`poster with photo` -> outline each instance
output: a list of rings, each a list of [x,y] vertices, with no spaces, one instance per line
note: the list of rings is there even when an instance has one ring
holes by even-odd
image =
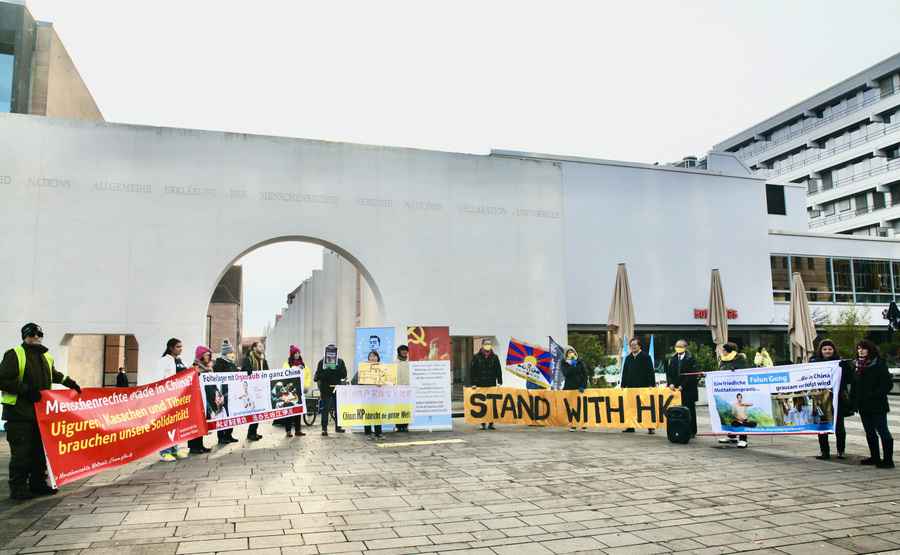
[[[369,328],[356,328],[356,343],[355,358],[353,368],[354,375],[359,367],[360,363],[364,363],[369,361],[369,355],[373,352],[377,352],[380,363],[390,363],[394,362],[396,357],[395,330],[391,327],[373,327]]]
[[[448,326],[409,326],[406,331],[409,350],[409,377],[414,399],[413,419],[410,425],[411,430],[452,430],[452,415],[451,392],[452,383],[450,334]]]
[[[715,433],[763,434],[796,433],[823,433],[834,432],[837,409],[837,397],[841,379],[841,369],[838,361],[823,362],[736,371],[718,371],[706,373],[706,382],[711,430]]]
[[[249,375],[245,372],[221,373],[200,373],[200,386],[207,423],[209,430],[216,430],[302,414],[305,412],[305,400],[303,388],[304,370],[298,367],[283,369],[259,371]]]

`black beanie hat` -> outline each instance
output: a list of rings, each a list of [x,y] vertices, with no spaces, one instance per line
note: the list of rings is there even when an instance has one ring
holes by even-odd
[[[43,337],[43,331],[41,327],[35,323],[31,322],[24,325],[21,330],[21,336],[23,340],[29,337],[36,336]]]

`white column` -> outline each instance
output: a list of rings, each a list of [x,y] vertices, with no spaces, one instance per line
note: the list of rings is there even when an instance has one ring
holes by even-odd
[[[355,358],[355,329],[357,325],[356,313],[357,293],[357,272],[354,266],[344,258],[339,258],[338,266],[337,295],[337,346],[347,355],[347,359]]]
[[[304,308],[304,328],[302,336],[305,344],[300,348],[313,354],[316,361],[322,356],[322,353],[317,352],[313,344],[313,336],[312,332],[313,326],[314,307],[312,303],[312,294],[311,277],[304,282],[303,288]]]
[[[324,251],[323,256],[322,287],[322,292],[323,314],[321,319],[323,338],[322,336],[323,346],[332,343],[337,344],[337,305],[339,270],[339,258],[337,254],[329,251]]]
[[[323,353],[325,345],[322,321],[325,307],[322,293],[323,291],[323,283],[322,270],[314,270],[312,273],[311,286],[311,299],[314,310],[312,326],[312,343],[316,353]]]

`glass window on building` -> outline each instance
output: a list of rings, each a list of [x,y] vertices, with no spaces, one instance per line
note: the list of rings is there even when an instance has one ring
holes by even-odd
[[[784,185],[777,185],[767,184],[766,188],[767,210],[768,214],[775,215],[786,215],[786,206],[784,189]]]
[[[834,278],[835,296],[835,302],[844,303],[849,303],[853,302],[853,280],[851,263],[849,259],[832,259],[832,266]]]
[[[856,295],[856,302],[865,303],[889,303],[892,299],[892,294],[890,276],[890,262],[883,260],[863,260],[855,259],[853,263],[853,273]]]
[[[790,272],[788,256],[770,256],[772,278],[773,298],[775,302],[786,302],[790,300]]]
[[[14,58],[12,54],[4,53],[0,50],[0,112],[11,112],[13,82],[13,65]]]
[[[833,302],[832,286],[831,263],[830,259],[822,257],[791,257],[791,273],[800,273],[807,292],[809,302]]]

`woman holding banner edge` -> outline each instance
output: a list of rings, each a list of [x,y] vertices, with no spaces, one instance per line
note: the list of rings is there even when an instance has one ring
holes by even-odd
[[[577,352],[574,348],[570,347],[566,349],[564,356],[564,361],[561,366],[565,380],[563,390],[576,390],[583,394],[588,384],[588,375],[587,370],[583,361],[579,359]],[[575,432],[577,428],[571,425],[570,432]],[[582,425],[581,430],[586,431],[587,427]]]
[[[815,355],[810,358],[810,362],[840,361],[841,373],[841,380],[838,392],[838,399],[835,430],[837,454],[838,459],[845,459],[846,433],[844,418],[853,414],[854,410],[849,395],[849,389],[853,373],[852,365],[847,361],[842,361],[833,340],[823,339],[820,343]],[[818,439],[820,447],[820,454],[816,458],[820,460],[830,460],[829,434],[819,434]]]

